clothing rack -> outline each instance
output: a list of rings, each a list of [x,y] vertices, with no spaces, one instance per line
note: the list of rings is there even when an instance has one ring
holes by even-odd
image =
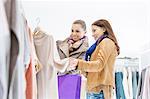
[[[119,57],[119,59],[118,57],[115,63],[115,66],[118,67],[118,66],[121,67],[119,66],[130,67],[139,67],[139,58],[123,57]]]
[[[115,72],[122,71],[124,70],[122,69],[129,69],[133,71],[139,71],[139,58],[123,57],[120,57],[116,59],[115,66]]]

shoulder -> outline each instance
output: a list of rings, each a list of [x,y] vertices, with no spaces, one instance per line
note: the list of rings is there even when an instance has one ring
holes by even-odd
[[[100,42],[98,46],[108,47],[112,47],[110,48],[115,47],[115,45],[114,41],[110,40],[112,39],[106,38],[104,39]]]
[[[100,42],[103,43],[114,43],[111,39],[107,38],[105,38]]]
[[[65,40],[57,40],[56,43],[58,46],[62,44],[63,44],[67,43],[68,39],[67,37]]]

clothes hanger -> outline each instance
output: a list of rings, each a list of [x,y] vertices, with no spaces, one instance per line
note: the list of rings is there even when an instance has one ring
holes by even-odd
[[[35,28],[33,33],[35,34],[33,35],[37,35],[41,29],[39,26],[40,20],[40,18],[38,16],[35,21],[36,21],[36,23]]]

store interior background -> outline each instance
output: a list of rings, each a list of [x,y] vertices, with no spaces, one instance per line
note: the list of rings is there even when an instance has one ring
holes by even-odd
[[[86,34],[89,38],[89,40],[90,46],[94,41],[91,35],[91,23],[99,19],[105,19],[109,20],[116,35],[121,49],[121,54],[117,57],[140,57],[141,53],[150,49],[150,27],[149,29],[150,23],[150,10],[149,1],[147,0],[121,0],[123,1],[117,0],[101,0],[103,1],[97,0],[43,0],[22,0],[22,3],[26,18],[27,18],[29,26],[30,26],[32,31],[34,31],[34,29],[37,25],[37,20],[40,19],[40,23],[38,24],[46,33],[51,34],[52,34],[55,40],[62,40],[69,36],[70,35],[72,22],[77,19],[82,19],[86,22],[87,26],[87,34]]]

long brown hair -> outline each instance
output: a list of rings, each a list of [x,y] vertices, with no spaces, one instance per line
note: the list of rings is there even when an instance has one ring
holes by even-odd
[[[107,34],[108,38],[112,40],[115,44],[117,48],[118,56],[120,53],[120,48],[118,44],[117,40],[115,36],[111,26],[109,22],[108,21],[104,19],[101,19],[96,21],[91,25],[95,25],[101,27],[103,27],[107,30],[103,33],[106,34]]]

